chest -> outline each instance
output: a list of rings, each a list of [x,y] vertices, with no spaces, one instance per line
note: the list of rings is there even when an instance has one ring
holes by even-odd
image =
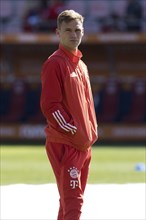
[[[67,63],[66,68],[66,75],[65,79],[64,86],[66,93],[67,93],[75,97],[79,97],[82,98],[87,96],[89,97],[90,92],[91,94],[91,89],[89,77],[87,68],[84,64],[79,62],[78,64]]]
[[[86,66],[79,62],[78,64],[74,64],[69,62],[67,62],[66,69],[66,80],[71,84],[75,84],[77,86],[85,86],[89,83],[89,79],[88,72]]]

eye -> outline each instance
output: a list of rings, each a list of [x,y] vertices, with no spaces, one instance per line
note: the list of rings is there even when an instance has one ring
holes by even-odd
[[[72,31],[69,29],[64,30],[67,32],[68,32]]]
[[[81,30],[80,29],[76,29],[76,32],[81,32]]]

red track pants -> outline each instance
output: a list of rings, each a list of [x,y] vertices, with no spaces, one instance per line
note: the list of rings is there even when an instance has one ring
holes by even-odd
[[[56,179],[59,192],[60,196],[60,205],[57,220],[80,220],[81,213],[81,209],[83,204],[83,195],[87,181],[88,174],[90,161],[91,159],[91,148],[84,152],[78,150],[72,147],[65,144],[47,142],[46,145],[47,154],[54,172]]]

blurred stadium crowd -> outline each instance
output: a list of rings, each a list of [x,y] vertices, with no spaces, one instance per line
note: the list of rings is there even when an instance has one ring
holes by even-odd
[[[90,33],[119,31],[122,32],[127,31],[129,32],[146,31],[146,0],[78,0],[32,0],[34,1],[26,0],[1,0],[1,5],[0,22],[2,31],[7,33],[18,32],[44,32],[53,31],[56,27],[56,18],[61,11],[65,9],[72,9],[76,10],[80,13],[85,17],[85,30]]]
[[[146,49],[142,42],[136,44],[132,44],[116,46],[102,45],[97,46],[84,44],[82,48],[85,59],[91,74],[91,80],[97,117],[99,122],[108,123],[134,123],[138,124],[146,122],[146,70],[145,57]],[[146,30],[146,0],[53,0],[1,0],[0,15],[1,33],[4,34],[34,33],[34,34],[54,32],[56,25],[56,16],[64,9],[74,9],[85,16],[85,32],[88,34],[127,32],[144,33]],[[40,73],[42,64],[49,54],[53,52],[54,48],[51,44],[45,46],[38,44],[38,45],[8,44],[7,43],[2,46],[2,52],[0,58],[1,76],[0,95],[0,110],[1,122],[5,124],[14,123],[45,123],[45,120],[41,113],[39,104],[41,87],[40,82]]]

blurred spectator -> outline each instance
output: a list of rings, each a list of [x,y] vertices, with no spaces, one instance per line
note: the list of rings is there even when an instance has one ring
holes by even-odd
[[[111,21],[112,25],[112,31],[115,32],[122,31],[123,29],[123,24],[120,16],[116,13],[112,13],[110,16]]]
[[[64,4],[62,0],[52,0],[48,2],[49,1],[43,1],[41,0],[39,6],[35,8],[29,10],[24,19],[24,30],[28,32],[37,32],[42,31],[40,32],[50,31],[54,31],[56,28],[56,19],[58,15],[64,8]]]
[[[88,1],[86,1],[86,5],[84,0],[78,0],[80,1],[74,0],[66,0],[65,5],[65,9],[71,9],[76,11],[84,16],[85,16],[86,12],[87,9],[89,12],[89,7],[91,3],[91,1],[91,0],[90,1],[90,2]]]
[[[12,1],[10,0],[1,0],[0,3],[0,27],[1,31],[5,31],[6,27],[7,29],[7,24],[9,23],[12,18],[13,14]]]
[[[121,31],[119,32],[125,31],[125,13],[127,5],[127,0],[119,0],[117,1],[113,0],[110,8],[110,18],[112,25],[112,31]]]
[[[41,20],[41,15],[44,10],[44,3],[41,2],[43,1],[41,1],[39,6],[29,9],[24,17],[23,27],[24,31],[29,32],[35,32],[39,30],[39,28],[42,18]]]
[[[56,25],[56,20],[58,16],[61,12],[62,11],[64,10],[64,4],[62,0],[52,0],[49,8],[48,9],[48,19],[50,26],[51,27],[49,27],[51,31],[54,31],[55,30],[57,26]]]
[[[126,21],[126,30],[131,32],[140,31],[141,31],[141,26],[143,15],[143,11],[142,6],[140,0],[128,0],[125,14],[126,18],[125,17]]]
[[[49,32],[50,31],[54,31],[56,28],[56,19],[59,13],[63,10],[64,6],[62,0],[55,0],[49,1],[41,0],[39,6],[36,7],[29,10],[24,19],[24,30],[28,32],[37,32],[41,31],[45,32],[45,31]]]
[[[146,32],[146,0],[141,0],[142,7],[143,9],[143,13],[142,26],[142,31],[145,32]]]
[[[81,13],[85,18],[85,24],[86,33],[109,32],[116,32],[127,31],[131,32],[142,31],[146,32],[146,0],[108,0],[87,0],[85,5],[85,0],[37,0],[33,1],[19,0],[0,0],[0,23],[1,31],[7,33],[14,33],[22,31],[29,32],[53,32],[56,28],[56,19],[58,15],[62,10],[67,9],[73,9]],[[25,11],[27,7],[27,12]]]
[[[104,32],[109,32],[110,30],[109,17],[110,11],[110,7],[109,7],[110,5],[108,0],[103,0],[105,1],[101,0],[95,1],[96,0],[91,0],[88,2],[89,6],[88,12],[89,14],[87,19],[92,18],[96,23],[91,25],[96,25],[99,32],[101,31]]]

